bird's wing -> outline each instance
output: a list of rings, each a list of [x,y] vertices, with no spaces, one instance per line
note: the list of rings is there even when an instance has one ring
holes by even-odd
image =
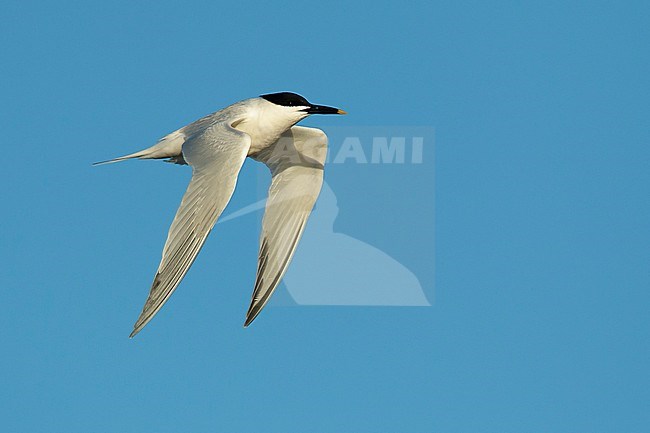
[[[193,170],[192,178],[183,197],[179,208],[169,230],[168,236],[164,247],[160,264],[142,312],[135,324],[131,337],[137,334],[155,315],[177,287],[196,257],[215,222],[226,206],[234,190],[238,174],[250,148],[251,140],[248,135],[231,127],[232,122],[221,122],[213,125],[186,140],[182,147],[183,156]]]
[[[267,303],[283,276],[292,257],[322,186],[323,172],[327,149],[327,136],[319,129],[294,126],[289,130],[272,146],[256,154],[250,156],[268,165],[273,175],[263,220],[258,261],[257,275],[250,305],[244,326],[248,326],[256,317]]]

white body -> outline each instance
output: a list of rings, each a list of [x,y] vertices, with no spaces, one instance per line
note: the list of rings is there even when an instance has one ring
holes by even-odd
[[[249,155],[255,154],[277,141],[281,134],[308,115],[299,109],[304,107],[284,107],[269,102],[262,98],[258,97],[241,101],[208,115],[161,138],[155,145],[140,151],[100,163],[99,164],[116,162],[128,159],[170,159],[171,162],[184,163],[182,156],[182,145],[190,137],[205,130],[213,125],[224,122],[229,123],[232,127],[249,135],[251,139]]]

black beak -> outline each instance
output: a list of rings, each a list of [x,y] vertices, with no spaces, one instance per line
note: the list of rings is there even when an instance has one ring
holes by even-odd
[[[305,110],[303,110],[310,114],[338,114],[342,115],[347,114],[345,111],[337,108],[325,106],[317,105],[311,105],[310,107]]]

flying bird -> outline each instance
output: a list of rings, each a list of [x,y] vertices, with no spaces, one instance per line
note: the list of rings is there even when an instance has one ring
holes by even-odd
[[[295,126],[299,121],[313,114],[346,114],[344,110],[310,103],[297,93],[281,92],[243,100],[204,117],[163,137],[152,147],[127,155],[94,164],[105,164],[131,159],[161,159],[178,164],[186,164],[192,167],[192,177],[168,233],[161,260],[143,309],[129,337],[135,336],[155,316],[177,287],[194,261],[214,225],[228,203],[234,191],[238,175],[246,157],[265,163],[271,171],[272,178],[262,224],[256,279],[244,326],[249,326],[266,304],[282,278],[292,257],[321,188],[327,148],[327,136],[320,129]]]

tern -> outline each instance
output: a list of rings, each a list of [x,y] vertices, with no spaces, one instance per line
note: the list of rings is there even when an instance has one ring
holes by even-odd
[[[344,110],[310,103],[297,93],[281,92],[243,100],[204,117],[163,137],[153,146],[138,152],[94,164],[104,164],[133,159],[162,159],[172,163],[189,165],[192,169],[192,177],[169,230],[159,266],[155,275],[147,300],[130,336],[132,338],[148,324],[173,293],[194,261],[214,225],[228,203],[234,191],[238,174],[247,156],[268,165],[272,176],[261,231],[256,279],[244,326],[249,326],[267,303],[285,273],[322,186],[323,172],[327,149],[327,137],[321,129],[295,126],[300,121],[313,114],[346,114]]]

